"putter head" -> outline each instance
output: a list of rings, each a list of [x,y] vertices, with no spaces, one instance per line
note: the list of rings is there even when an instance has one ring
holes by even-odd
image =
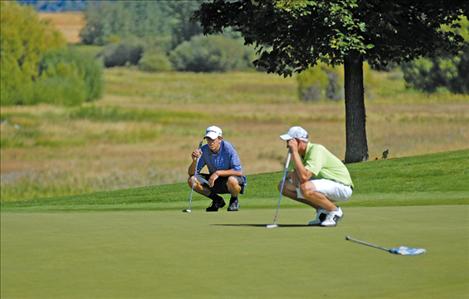
[[[187,213],[191,213],[191,209],[186,209],[182,210],[182,212]]]
[[[422,254],[426,252],[426,250],[422,248],[411,248],[404,246],[399,246],[401,247],[393,248],[389,249],[389,252],[393,254],[402,255],[418,255]]]
[[[277,228],[278,226],[278,224],[270,224],[266,225],[266,228],[270,229],[273,228]]]

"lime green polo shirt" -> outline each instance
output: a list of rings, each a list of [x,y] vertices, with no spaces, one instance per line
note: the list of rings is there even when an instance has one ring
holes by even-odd
[[[314,144],[309,142],[306,151],[305,156],[301,159],[305,168],[314,174],[314,179],[327,179],[342,183],[342,184],[354,187],[350,174],[348,170],[341,160],[339,159],[322,145],[318,144]],[[292,170],[294,166],[294,162],[292,160],[288,168]]]

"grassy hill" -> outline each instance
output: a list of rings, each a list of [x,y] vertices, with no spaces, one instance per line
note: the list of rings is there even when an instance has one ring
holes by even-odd
[[[277,137],[293,125],[300,125],[308,130],[313,141],[324,145],[341,159],[345,152],[345,114],[343,101],[302,102],[298,100],[296,79],[257,72],[210,73],[147,73],[129,68],[113,68],[104,70],[105,90],[102,100],[71,107],[47,105],[0,107],[1,201],[19,201],[42,197],[52,197],[144,186],[184,182],[191,152],[198,143],[206,127],[215,123],[222,128],[226,139],[236,146],[246,174],[253,174],[280,171],[285,154],[284,144]],[[367,134],[370,159],[380,157],[384,149],[389,149],[391,158],[467,149],[469,137],[469,95],[440,93],[429,95],[406,89],[400,71],[373,72],[367,92]]]
[[[395,159],[373,161],[348,165],[356,187],[351,201],[343,206],[391,206],[414,205],[442,205],[469,204],[469,150],[458,151]],[[190,191],[185,183],[171,184],[94,193],[82,194],[74,196],[43,198],[18,202],[3,202],[1,206],[3,211],[87,210],[163,210],[184,208],[187,204],[188,195]],[[246,194],[241,198],[241,205],[245,208],[273,208],[278,198],[276,186],[282,175],[281,171],[248,176],[248,186]],[[194,209],[201,209],[208,205],[208,200],[194,193]],[[299,207],[300,205],[285,198],[281,206],[286,207]]]

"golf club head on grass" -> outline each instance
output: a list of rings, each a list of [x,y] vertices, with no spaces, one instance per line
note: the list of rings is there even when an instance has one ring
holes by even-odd
[[[388,248],[371,243],[353,238],[351,236],[347,236],[346,235],[345,240],[354,242],[359,244],[386,251],[393,254],[400,255],[413,256],[422,254],[426,252],[426,249],[422,248],[412,248],[405,246],[401,246],[394,248]]]
[[[191,213],[191,209],[183,209],[182,212],[185,213]]]
[[[266,228],[270,229],[273,228],[277,228],[278,226],[278,224],[270,224],[266,225]]]

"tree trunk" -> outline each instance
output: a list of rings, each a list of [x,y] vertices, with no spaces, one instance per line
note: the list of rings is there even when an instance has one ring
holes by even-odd
[[[366,117],[364,100],[363,65],[363,58],[361,54],[355,52],[346,56],[344,65],[345,81],[345,97],[346,119],[346,145],[345,162],[347,163],[360,162],[368,159],[368,150],[366,134]]]

